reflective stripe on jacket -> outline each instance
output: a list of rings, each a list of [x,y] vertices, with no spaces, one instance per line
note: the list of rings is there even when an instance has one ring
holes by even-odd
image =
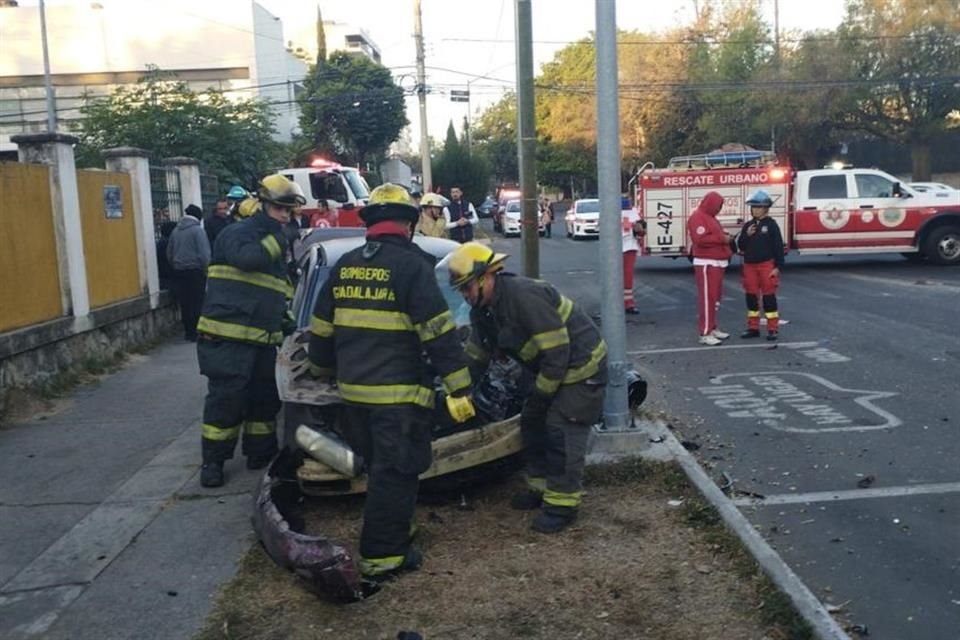
[[[432,408],[434,404],[433,375],[421,355],[426,351],[448,394],[463,395],[469,391],[471,380],[453,318],[436,281],[433,258],[407,239],[386,235],[369,239],[365,245],[345,254],[332,269],[319,294],[311,321],[309,351],[312,372],[318,375],[335,375],[343,399],[352,404],[371,406],[410,404]]]
[[[217,338],[266,345],[276,345],[283,341],[282,324],[292,290],[287,274],[282,247],[282,225],[261,212],[247,219],[224,228],[216,239],[211,266],[208,270],[207,288],[200,320],[197,327],[199,332]]]
[[[597,327],[582,309],[547,283],[506,273],[497,274],[494,295],[491,306],[471,310],[472,333],[465,350],[468,357],[478,363],[486,361],[493,354],[503,353],[515,358],[536,373],[535,390],[544,395],[552,395],[562,384],[574,384],[589,379],[606,380],[606,370],[601,365],[606,355],[606,346]]]

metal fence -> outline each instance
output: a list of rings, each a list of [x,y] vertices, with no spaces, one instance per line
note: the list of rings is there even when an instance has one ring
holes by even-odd
[[[179,173],[176,168],[160,166],[150,166],[151,194],[152,198],[155,234],[158,240],[160,236],[160,226],[163,222],[172,221],[178,221],[182,215],[183,207],[181,194]]]
[[[201,198],[201,205],[205,215],[210,215],[213,211],[216,203],[219,198],[223,197],[221,190],[219,179],[215,175],[207,174],[200,174]]]

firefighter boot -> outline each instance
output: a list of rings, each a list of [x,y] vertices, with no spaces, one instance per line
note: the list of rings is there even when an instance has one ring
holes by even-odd
[[[573,507],[562,507],[545,505],[532,522],[531,527],[535,531],[546,534],[551,534],[558,533],[574,523],[577,517],[577,509]]]
[[[747,339],[756,338],[760,336],[759,330],[755,329],[747,329],[739,336],[743,339]]]
[[[778,332],[776,331],[769,331],[766,337],[767,342],[768,341],[777,341],[778,339]]]
[[[384,569],[377,560],[367,560],[361,559],[361,572],[364,579],[376,582],[382,582],[399,576],[400,574],[419,570],[423,562],[423,555],[416,546],[410,546],[405,554],[401,563],[395,566]]]
[[[200,481],[202,487],[211,488],[221,487],[225,484],[225,480],[222,461],[218,462],[208,462],[203,464],[201,470]]]
[[[511,498],[510,505],[512,509],[520,511],[530,511],[540,508],[542,501],[542,493],[528,489],[522,492],[516,494]]]

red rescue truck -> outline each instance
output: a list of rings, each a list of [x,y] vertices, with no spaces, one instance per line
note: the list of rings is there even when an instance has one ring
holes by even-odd
[[[960,191],[954,191],[946,198],[916,191],[892,176],[877,169],[842,168],[796,171],[778,164],[773,153],[765,151],[736,151],[677,157],[666,168],[656,169],[649,163],[636,175],[636,207],[646,229],[641,248],[643,255],[678,257],[687,255],[690,247],[685,223],[705,194],[713,190],[724,196],[724,206],[717,218],[726,231],[735,235],[750,215],[745,201],[754,190],[764,188],[774,201],[769,215],[781,226],[786,248],[801,254],[901,253],[910,258],[926,258],[937,264],[960,264]]]
[[[307,202],[303,209],[304,214],[310,219],[319,211],[319,200],[326,200],[328,206],[327,213],[321,217],[332,227],[363,227],[358,211],[367,204],[370,189],[365,180],[356,168],[345,166],[320,158],[312,160],[309,167],[280,169],[278,172],[299,185],[303,191]]]

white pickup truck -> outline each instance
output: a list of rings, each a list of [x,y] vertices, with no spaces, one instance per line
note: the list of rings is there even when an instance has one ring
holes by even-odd
[[[728,232],[735,233],[750,216],[745,201],[755,189],[764,188],[774,200],[770,215],[781,226],[786,248],[804,254],[876,253],[893,252],[942,264],[960,264],[960,191],[943,198],[917,191],[885,172],[875,169],[830,169],[795,171],[772,163],[762,156],[745,160],[720,157],[732,154],[709,154],[673,160],[669,168],[642,170],[636,178],[636,203],[646,230],[642,248],[644,255],[675,256],[686,255],[690,246],[685,222],[707,192],[716,191],[724,197],[724,206],[717,218]]]

